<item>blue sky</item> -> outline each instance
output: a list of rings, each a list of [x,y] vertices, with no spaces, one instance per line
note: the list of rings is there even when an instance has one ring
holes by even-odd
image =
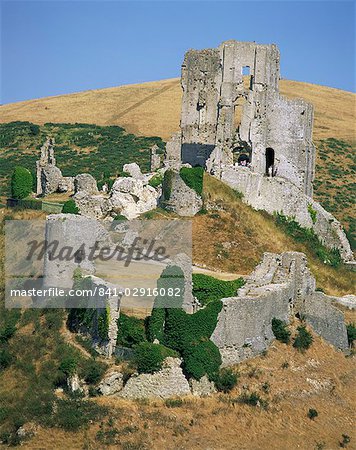
[[[309,82],[353,91],[355,86],[355,2],[337,1],[332,2],[320,1],[250,1],[246,2],[234,1],[163,1],[107,1],[7,1],[1,0],[1,103],[5,103],[92,89],[180,76],[180,67],[185,51],[190,48],[215,47],[224,40],[232,39],[262,43],[277,43],[281,52],[281,73],[283,78]]]

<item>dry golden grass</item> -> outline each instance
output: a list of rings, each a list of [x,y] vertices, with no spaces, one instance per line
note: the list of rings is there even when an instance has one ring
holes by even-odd
[[[101,125],[119,125],[124,127],[130,132],[137,134],[151,136],[160,136],[165,140],[169,138],[171,134],[179,129],[180,114],[182,93],[179,79],[168,79],[159,81],[94,90],[15,103],[0,106],[0,122],[4,123],[18,120],[25,120],[40,124],[47,122],[90,123]],[[313,104],[315,109],[314,139],[332,137],[350,140],[355,140],[355,95],[352,93],[314,84],[285,80],[281,80],[280,85],[282,94],[290,98],[303,98]]]
[[[304,355],[291,347],[277,342],[273,343],[266,355],[242,363],[235,369],[240,375],[238,384],[230,394],[223,394],[203,399],[187,397],[180,407],[168,408],[163,401],[132,402],[117,398],[101,398],[94,400],[113,409],[105,422],[104,430],[116,429],[122,433],[115,444],[106,445],[98,440],[96,436],[100,424],[92,424],[88,430],[71,433],[56,429],[39,429],[35,437],[21,448],[28,449],[58,449],[62,448],[79,449],[115,448],[122,449],[216,449],[292,449],[311,450],[324,443],[323,449],[338,449],[344,433],[352,439],[347,448],[354,448],[356,438],[354,424],[354,405],[356,400],[353,382],[355,375],[354,359],[347,358],[314,334],[314,343]],[[257,392],[268,404],[267,409],[231,402],[243,393]],[[307,415],[310,408],[317,409],[318,417],[312,421]],[[112,417],[112,426],[108,425],[108,419]],[[131,432],[125,432],[125,427],[130,427]]]

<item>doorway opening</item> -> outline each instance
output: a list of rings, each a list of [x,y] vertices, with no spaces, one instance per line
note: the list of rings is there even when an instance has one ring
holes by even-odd
[[[275,175],[274,166],[275,157],[275,153],[273,149],[271,148],[267,148],[266,151],[265,155],[266,161],[266,175],[271,177]]]

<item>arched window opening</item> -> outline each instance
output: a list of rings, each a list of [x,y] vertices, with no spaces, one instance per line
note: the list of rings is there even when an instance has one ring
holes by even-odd
[[[250,148],[247,143],[241,142],[242,145],[236,146],[238,147],[233,148],[232,153],[233,151],[233,163],[236,165],[241,166],[245,166],[250,167],[252,159],[252,152]]]

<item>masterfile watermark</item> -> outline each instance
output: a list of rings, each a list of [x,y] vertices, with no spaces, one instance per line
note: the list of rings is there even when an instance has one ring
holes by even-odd
[[[121,299],[122,305],[131,308],[151,308],[156,297],[167,298],[167,308],[170,301],[184,295],[182,287],[177,291],[175,276],[171,275],[165,278],[164,287],[159,280],[167,267],[174,265],[176,260],[178,266],[184,261],[184,275],[191,271],[192,239],[191,221],[187,220],[159,220],[103,221],[77,216],[59,214],[49,216],[47,220],[28,221],[24,220],[5,221],[5,305],[9,308],[43,307],[64,308],[93,308],[104,307],[108,297],[116,296]]]
[[[80,262],[86,259],[89,261],[109,261],[113,259],[124,262],[125,267],[128,267],[132,261],[147,260],[162,262],[168,259],[167,249],[163,246],[155,247],[156,241],[136,237],[130,246],[126,249],[118,244],[112,248],[108,246],[101,247],[98,241],[88,248],[88,253],[86,253],[86,248],[85,243],[81,244],[79,248],[75,248],[71,246],[61,246],[59,240],[47,241],[48,240],[40,241],[35,240],[28,242],[29,250],[26,260],[30,261],[35,258],[39,260],[43,259],[46,253],[48,256],[48,260],[53,261],[57,260],[62,262],[69,261]]]

